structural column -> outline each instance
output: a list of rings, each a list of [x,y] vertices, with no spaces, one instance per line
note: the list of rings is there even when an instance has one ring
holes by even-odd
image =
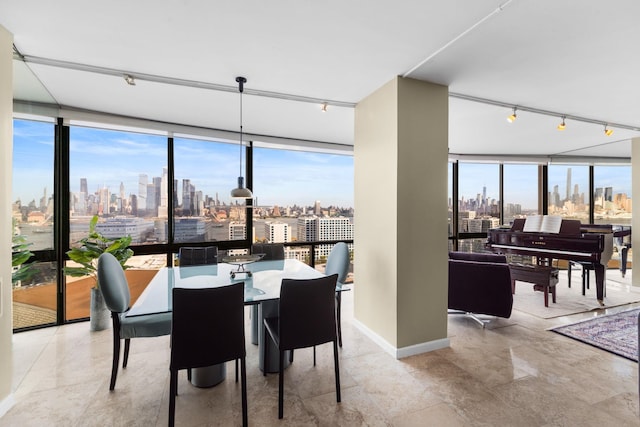
[[[12,215],[11,216],[12,173],[13,91],[13,70],[12,65],[13,49],[13,39],[11,34],[0,25],[0,417],[4,414],[13,403],[12,392],[13,363],[12,358],[12,300],[11,267]]]
[[[355,272],[358,280],[354,290],[354,314],[357,326],[397,358],[403,357],[448,346],[447,326],[448,271],[447,208],[448,116],[448,87],[398,76],[356,106],[354,159],[355,181]]]

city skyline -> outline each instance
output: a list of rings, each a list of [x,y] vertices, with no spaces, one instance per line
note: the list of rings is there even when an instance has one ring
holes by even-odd
[[[478,194],[483,195],[483,187],[486,187],[486,196],[488,200],[494,199],[499,201],[499,164],[461,162],[459,177],[459,198],[466,200],[476,199]],[[505,176],[509,172],[508,168],[512,166],[518,166],[518,173],[509,173],[505,180],[504,203],[520,204],[523,210],[537,210],[537,191],[525,191],[531,187],[532,181],[537,187],[537,171],[538,165],[505,164]],[[566,192],[567,174],[567,168],[572,169],[570,195],[577,183],[580,192],[589,198],[594,196],[588,194],[588,166],[571,164],[554,164],[548,166],[548,182],[549,192],[553,191],[553,186],[558,185],[563,199]],[[609,187],[613,188],[613,194],[625,194],[630,198],[632,194],[630,166],[595,166],[594,175],[595,189]],[[451,194],[451,180],[449,180],[449,194]]]
[[[254,148],[254,193],[260,206],[312,206],[319,199],[323,206],[353,207],[353,156],[262,148]],[[111,193],[118,193],[122,181],[128,194],[136,194],[140,174],[146,174],[150,180],[161,173],[167,162],[166,136],[107,130],[75,126],[71,128],[70,192],[79,192],[80,178],[89,179],[89,193],[93,194],[106,186]],[[175,178],[180,182],[187,177],[204,194],[230,205],[229,191],[235,186],[240,164],[238,147],[236,143],[214,142],[179,138],[175,138]],[[14,120],[14,200],[19,198],[23,204],[40,201],[45,187],[48,195],[53,194],[53,123]],[[499,200],[499,164],[460,162],[459,195],[467,200],[476,198],[486,186],[487,199]],[[505,164],[505,176],[511,166],[518,166],[518,172],[508,174],[508,182],[505,186],[505,203],[519,204],[524,210],[537,209],[537,192],[530,190],[532,181],[537,183],[537,164]],[[632,195],[630,166],[595,166],[596,187],[612,187],[614,194]],[[588,165],[560,165],[554,164],[548,166],[548,179],[550,192],[556,184],[564,191],[567,166],[572,168],[572,181],[583,193],[588,187]]]
[[[254,193],[260,205],[312,205],[320,199],[323,206],[353,207],[353,156],[276,149],[254,148]],[[87,178],[89,194],[95,193],[106,186],[111,193],[119,193],[120,183],[124,183],[127,194],[137,194],[139,176],[144,173],[150,178],[161,176],[163,168],[167,166],[167,153],[166,136],[144,134],[78,127],[71,127],[70,156],[70,191],[77,194],[80,190],[80,178]],[[215,198],[217,192],[220,202],[231,204],[230,190],[236,186],[239,169],[239,151],[237,143],[217,142],[175,138],[175,180],[190,179],[205,195]],[[46,186],[48,194],[53,193],[53,123],[14,120],[14,202],[18,197],[24,205],[35,199],[37,204]]]

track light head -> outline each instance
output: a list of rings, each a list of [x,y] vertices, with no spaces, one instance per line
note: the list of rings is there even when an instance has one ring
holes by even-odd
[[[321,111],[323,112],[327,112],[328,108],[328,104],[329,103],[325,102],[321,104]]]
[[[562,131],[564,131],[566,129],[565,116],[562,116],[562,120],[560,124],[557,126],[557,130]]]
[[[613,134],[614,130],[607,127],[606,123],[604,126],[604,132],[606,136],[611,136]]]
[[[128,74],[123,75],[124,79],[128,85],[136,85],[135,79],[132,75]]]
[[[512,123],[517,119],[517,115],[516,112],[517,108],[515,107],[513,107],[513,111],[512,114],[507,117],[507,121],[510,123]]]

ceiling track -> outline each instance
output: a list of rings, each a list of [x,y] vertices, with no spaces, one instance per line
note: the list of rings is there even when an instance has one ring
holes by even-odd
[[[611,122],[578,116],[559,112],[536,108],[510,103],[472,96],[453,92],[449,92],[449,96],[453,98],[476,102],[491,105],[527,112],[564,119],[610,127],[640,132],[640,126]]]
[[[237,87],[193,80],[175,78],[151,74],[134,72],[125,70],[96,66],[40,57],[21,54],[14,46],[14,59],[29,63],[113,76],[120,77],[131,76],[137,80],[217,91],[237,93]],[[449,97],[470,101],[533,113],[587,123],[640,132],[640,126],[611,122],[589,118],[500,101],[493,100],[459,93],[449,92]],[[355,108],[356,103],[302,96],[283,93],[245,88],[245,93],[251,95],[284,100],[317,104],[323,104],[346,108]]]
[[[217,91],[237,93],[238,89],[237,86],[231,86],[193,80],[183,79],[157,75],[118,69],[96,66],[72,62],[21,54],[14,46],[14,59],[27,63],[43,65],[72,70],[87,72],[124,78],[129,75],[138,81],[143,81]],[[258,96],[276,99],[317,104],[324,104],[337,107],[351,108],[355,108],[355,103],[297,95],[268,91],[245,88],[244,93],[250,95]]]

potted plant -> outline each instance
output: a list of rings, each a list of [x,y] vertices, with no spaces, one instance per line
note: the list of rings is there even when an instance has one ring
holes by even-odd
[[[122,237],[113,239],[104,236],[95,230],[98,219],[98,215],[92,217],[90,222],[88,235],[79,241],[67,254],[70,260],[79,265],[75,266],[68,266],[64,268],[65,274],[74,277],[80,277],[91,276],[94,281],[91,291],[90,320],[90,330],[95,331],[105,329],[109,327],[109,313],[100,290],[97,274],[97,259],[103,253],[111,253],[119,262],[123,269],[127,269],[126,262],[134,253],[129,247],[131,240],[131,236]]]

